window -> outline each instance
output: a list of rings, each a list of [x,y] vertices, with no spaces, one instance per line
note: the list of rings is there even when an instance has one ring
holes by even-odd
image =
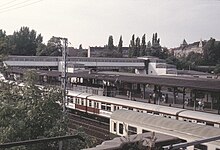
[[[81,100],[81,105],[84,105],[84,100]]]
[[[134,109],[130,107],[127,109],[132,110]]]
[[[79,98],[76,98],[76,104],[79,104]]]
[[[94,102],[94,108],[99,108],[99,103],[98,102]]]
[[[74,97],[70,97],[70,102],[73,103],[74,103],[73,98]]]
[[[99,108],[99,103],[97,101],[97,107],[95,108]]]
[[[101,108],[102,110],[111,111],[111,104],[107,103],[101,103]]]
[[[207,150],[207,146],[206,145],[198,144],[199,145],[194,145],[194,150]]]
[[[123,124],[119,123],[119,133],[122,134],[123,134]]]
[[[208,122],[206,122],[206,125],[213,126],[214,126],[214,123]]]
[[[132,126],[128,126],[128,135],[138,134],[137,133],[137,128]]]
[[[89,106],[92,107],[92,102],[93,101],[89,100]]]
[[[142,133],[145,133],[150,132],[150,131],[143,129],[142,128]]]
[[[117,129],[116,128],[116,123],[114,121],[113,125],[113,129],[115,133]]]

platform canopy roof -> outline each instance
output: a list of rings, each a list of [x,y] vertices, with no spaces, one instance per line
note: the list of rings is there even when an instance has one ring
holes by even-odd
[[[141,75],[130,73],[110,72],[100,72],[82,71],[78,71],[80,72],[73,73],[69,73],[68,72],[67,77],[78,77],[86,79],[96,79],[114,82],[114,83],[119,82],[135,83],[140,84],[147,84],[164,86],[171,87],[181,87],[188,88],[196,90],[202,90],[207,91],[220,92],[220,80],[218,79],[199,78],[193,77],[170,76],[165,76],[153,75],[155,76],[149,75]],[[61,76],[61,72],[55,71],[36,70],[39,75],[45,75],[55,77]],[[18,73],[22,73],[26,72],[22,69],[11,69],[7,71],[9,72]]]

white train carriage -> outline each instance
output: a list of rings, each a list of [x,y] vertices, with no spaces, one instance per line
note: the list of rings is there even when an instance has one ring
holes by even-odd
[[[178,116],[177,114],[182,111],[186,111],[184,109],[168,107],[164,106],[146,103],[128,100],[117,98],[103,96],[93,95],[86,93],[72,91],[68,91],[68,93],[67,98],[69,103],[68,103],[67,107],[71,109],[76,109],[81,111],[85,111],[89,113],[93,113],[102,116],[110,118],[110,114],[111,115],[113,111],[120,109],[131,110],[144,113],[163,116],[168,118],[177,119],[176,117]]]
[[[92,94],[73,91],[69,91],[67,96],[69,102],[67,106],[68,108],[73,109],[79,110],[85,112],[95,114],[109,118],[113,111],[120,109],[131,110],[138,112],[146,113],[161,116],[168,118],[189,122],[206,125],[217,127],[220,127],[220,116],[216,114],[213,114],[196,111],[189,110],[178,108],[171,107],[152,104],[134,101],[123,99],[103,96],[93,95]]]
[[[180,112],[178,115],[178,119],[181,120],[189,122],[191,122],[199,124],[213,126],[219,128],[220,128],[220,115],[213,114],[196,111],[188,110],[186,111]]]
[[[134,134],[138,134],[146,132],[155,132],[164,134],[180,138],[189,142],[206,138],[218,136],[220,135],[220,129],[209,126],[207,126],[176,120],[150,115],[132,111],[122,110],[118,110],[112,113],[110,120],[110,132],[117,135],[124,136]],[[204,143],[197,145],[189,147],[188,149],[193,149],[195,148],[205,150],[219,150],[220,148],[220,142],[219,140],[217,141],[210,142],[208,143]]]

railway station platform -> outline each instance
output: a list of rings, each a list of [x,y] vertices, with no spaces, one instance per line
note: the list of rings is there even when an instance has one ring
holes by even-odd
[[[218,110],[214,109],[206,108],[201,108],[197,107],[195,108],[191,106],[187,105],[184,105],[184,109],[191,110],[199,111],[204,112],[216,114],[218,114]],[[134,97],[130,99],[126,96],[122,95],[116,95],[117,98],[125,99],[128,100],[141,102],[154,104],[154,100],[147,98],[148,99],[138,98]],[[162,101],[158,102],[160,103],[156,102],[157,105],[167,106],[179,108],[183,108],[183,105],[181,104],[174,104],[173,105],[172,100],[168,100],[168,103],[166,103]]]

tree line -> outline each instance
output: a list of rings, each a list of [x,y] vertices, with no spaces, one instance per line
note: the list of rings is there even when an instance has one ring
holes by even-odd
[[[141,37],[135,37],[135,34],[132,35],[128,49],[129,50],[128,55],[128,57],[133,58],[131,57],[149,56],[153,56],[158,57],[163,59],[167,57],[168,57],[168,50],[166,47],[162,47],[160,44],[160,38],[158,38],[158,34],[156,33],[154,33],[151,41],[149,40],[146,44],[146,34],[143,35],[141,39],[139,38]],[[105,47],[111,55],[108,56],[115,57],[123,57],[123,42],[122,37],[121,35],[117,46],[115,46],[113,41],[113,37],[111,34],[108,39],[108,43]]]
[[[13,31],[15,32],[11,35],[7,35],[5,31],[1,29],[0,30],[0,54],[3,55],[13,55],[36,56],[61,56],[62,52],[62,47],[61,40],[54,37],[51,37],[49,41],[45,45],[43,42],[43,35],[39,34],[34,30],[29,29],[29,27],[21,27],[19,31]],[[141,40],[133,34],[129,46],[129,57],[136,57],[149,55],[156,56],[162,58],[165,53],[164,53],[163,49],[160,45],[160,40],[157,36],[156,32],[153,36],[152,41],[148,41],[147,45],[146,42],[146,36],[145,34],[143,35]],[[107,53],[103,56],[108,57],[123,57],[123,40],[121,35],[117,46],[115,46],[113,40],[113,36],[109,36],[108,43],[106,46],[104,46],[107,51]],[[82,44],[80,44],[79,49],[82,49]]]
[[[34,56],[61,56],[62,52],[62,48],[61,41],[58,39],[54,37],[50,37],[52,38],[45,44],[43,42],[43,36],[40,34],[36,34],[38,33],[34,30],[33,29],[31,30],[27,27],[21,27],[19,31],[13,31],[15,32],[11,35],[6,35],[6,32],[1,29],[0,30],[0,54],[3,55],[15,55]]]
[[[103,55],[105,57],[119,57],[119,58],[124,56],[123,50],[128,48],[128,57],[153,56],[163,59],[166,59],[168,63],[176,65],[178,69],[188,69],[190,65],[193,69],[193,67],[199,65],[208,66],[212,65],[217,67],[215,70],[216,73],[220,72],[220,42],[215,40],[214,38],[210,38],[206,43],[203,48],[203,54],[200,54],[192,52],[188,55],[180,58],[176,58],[169,52],[167,48],[160,45],[160,38],[158,38],[158,34],[154,33],[151,40],[147,41],[145,33],[142,37],[135,37],[135,34],[132,35],[129,45],[129,47],[123,47],[123,39],[121,35],[117,45],[114,45],[113,36],[111,35],[109,36],[107,45],[104,46],[105,52]],[[0,55],[16,55],[39,56],[61,56],[62,52],[62,45],[60,40],[54,37],[53,37],[45,44],[42,42],[44,37],[40,34],[37,34],[36,30],[31,30],[27,27],[21,27],[19,31],[14,31],[13,35],[7,35],[5,31],[0,29]],[[82,49],[82,45],[80,43],[79,49]]]

